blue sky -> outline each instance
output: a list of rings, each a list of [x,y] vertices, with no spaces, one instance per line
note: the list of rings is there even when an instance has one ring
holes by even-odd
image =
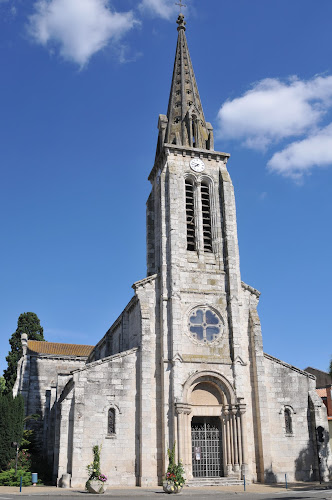
[[[167,0],[0,0],[0,55],[1,61],[0,94],[0,176],[1,258],[0,373],[5,367],[10,338],[21,312],[32,311],[39,315],[47,341],[92,344],[101,338],[132,296],[132,283],[145,277],[145,204],[149,191],[148,175],[153,165],[159,113],[166,113],[175,51],[177,6]],[[332,0],[204,0],[186,0],[187,36],[206,119],[214,124],[217,150],[231,153],[228,168],[235,186],[242,279],[262,292],[259,306],[265,351],[302,369],[309,365],[327,371],[332,352],[331,286],[332,130]]]

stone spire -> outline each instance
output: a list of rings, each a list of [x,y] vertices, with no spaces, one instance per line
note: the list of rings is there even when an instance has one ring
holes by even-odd
[[[168,107],[167,116],[160,114],[159,121],[159,129],[160,131],[157,152],[160,151],[163,144],[174,144],[186,147],[213,150],[213,129],[210,123],[206,123],[199,94],[185,34],[186,29],[185,24],[184,15],[180,13],[177,20],[178,28],[178,37],[172,81]]]

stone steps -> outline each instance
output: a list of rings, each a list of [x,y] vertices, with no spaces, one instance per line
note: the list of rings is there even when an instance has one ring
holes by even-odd
[[[228,486],[241,485],[243,484],[243,480],[237,478],[227,477],[213,477],[209,478],[196,478],[189,480],[186,484],[186,486],[191,487],[195,487],[216,486]]]

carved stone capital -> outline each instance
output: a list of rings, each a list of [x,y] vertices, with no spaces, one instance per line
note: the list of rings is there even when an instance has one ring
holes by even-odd
[[[235,406],[235,405],[231,407],[231,412],[234,416],[235,415],[238,413],[238,405]]]
[[[242,403],[238,405],[239,411],[241,415],[245,413],[246,411],[246,404]]]
[[[175,402],[175,407],[177,414],[185,414],[189,415],[190,414],[192,410],[191,405],[185,403],[177,402],[176,404]]]
[[[225,405],[223,406],[223,410],[222,410],[224,415],[226,416],[230,413],[231,409],[231,405]]]

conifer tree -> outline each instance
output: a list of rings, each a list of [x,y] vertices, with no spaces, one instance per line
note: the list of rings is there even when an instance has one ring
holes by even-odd
[[[12,430],[10,414],[10,399],[11,395],[1,395],[0,398],[0,470],[4,470],[9,461],[12,457],[11,438]]]
[[[1,377],[0,378],[0,395],[4,394],[6,386],[5,380],[3,376]]]
[[[44,341],[43,329],[40,324],[40,320],[36,314],[32,312],[26,312],[28,313],[23,313],[19,316],[16,330],[12,335],[9,341],[11,348],[6,358],[8,365],[7,369],[4,372],[4,376],[6,383],[6,392],[11,392],[15,382],[17,373],[17,364],[22,355],[21,334],[26,333],[29,340],[33,340]]]
[[[24,424],[24,417],[25,413],[24,408],[24,401],[23,396],[19,394],[19,395],[15,397],[12,401],[12,409],[11,413],[12,417],[12,441],[21,444],[23,436]]]
[[[11,393],[4,395],[0,395],[0,470],[5,470],[10,460],[15,457],[16,448],[12,446],[13,441],[20,445],[23,437],[24,413],[24,401],[22,396],[18,395],[17,397],[13,398]]]

